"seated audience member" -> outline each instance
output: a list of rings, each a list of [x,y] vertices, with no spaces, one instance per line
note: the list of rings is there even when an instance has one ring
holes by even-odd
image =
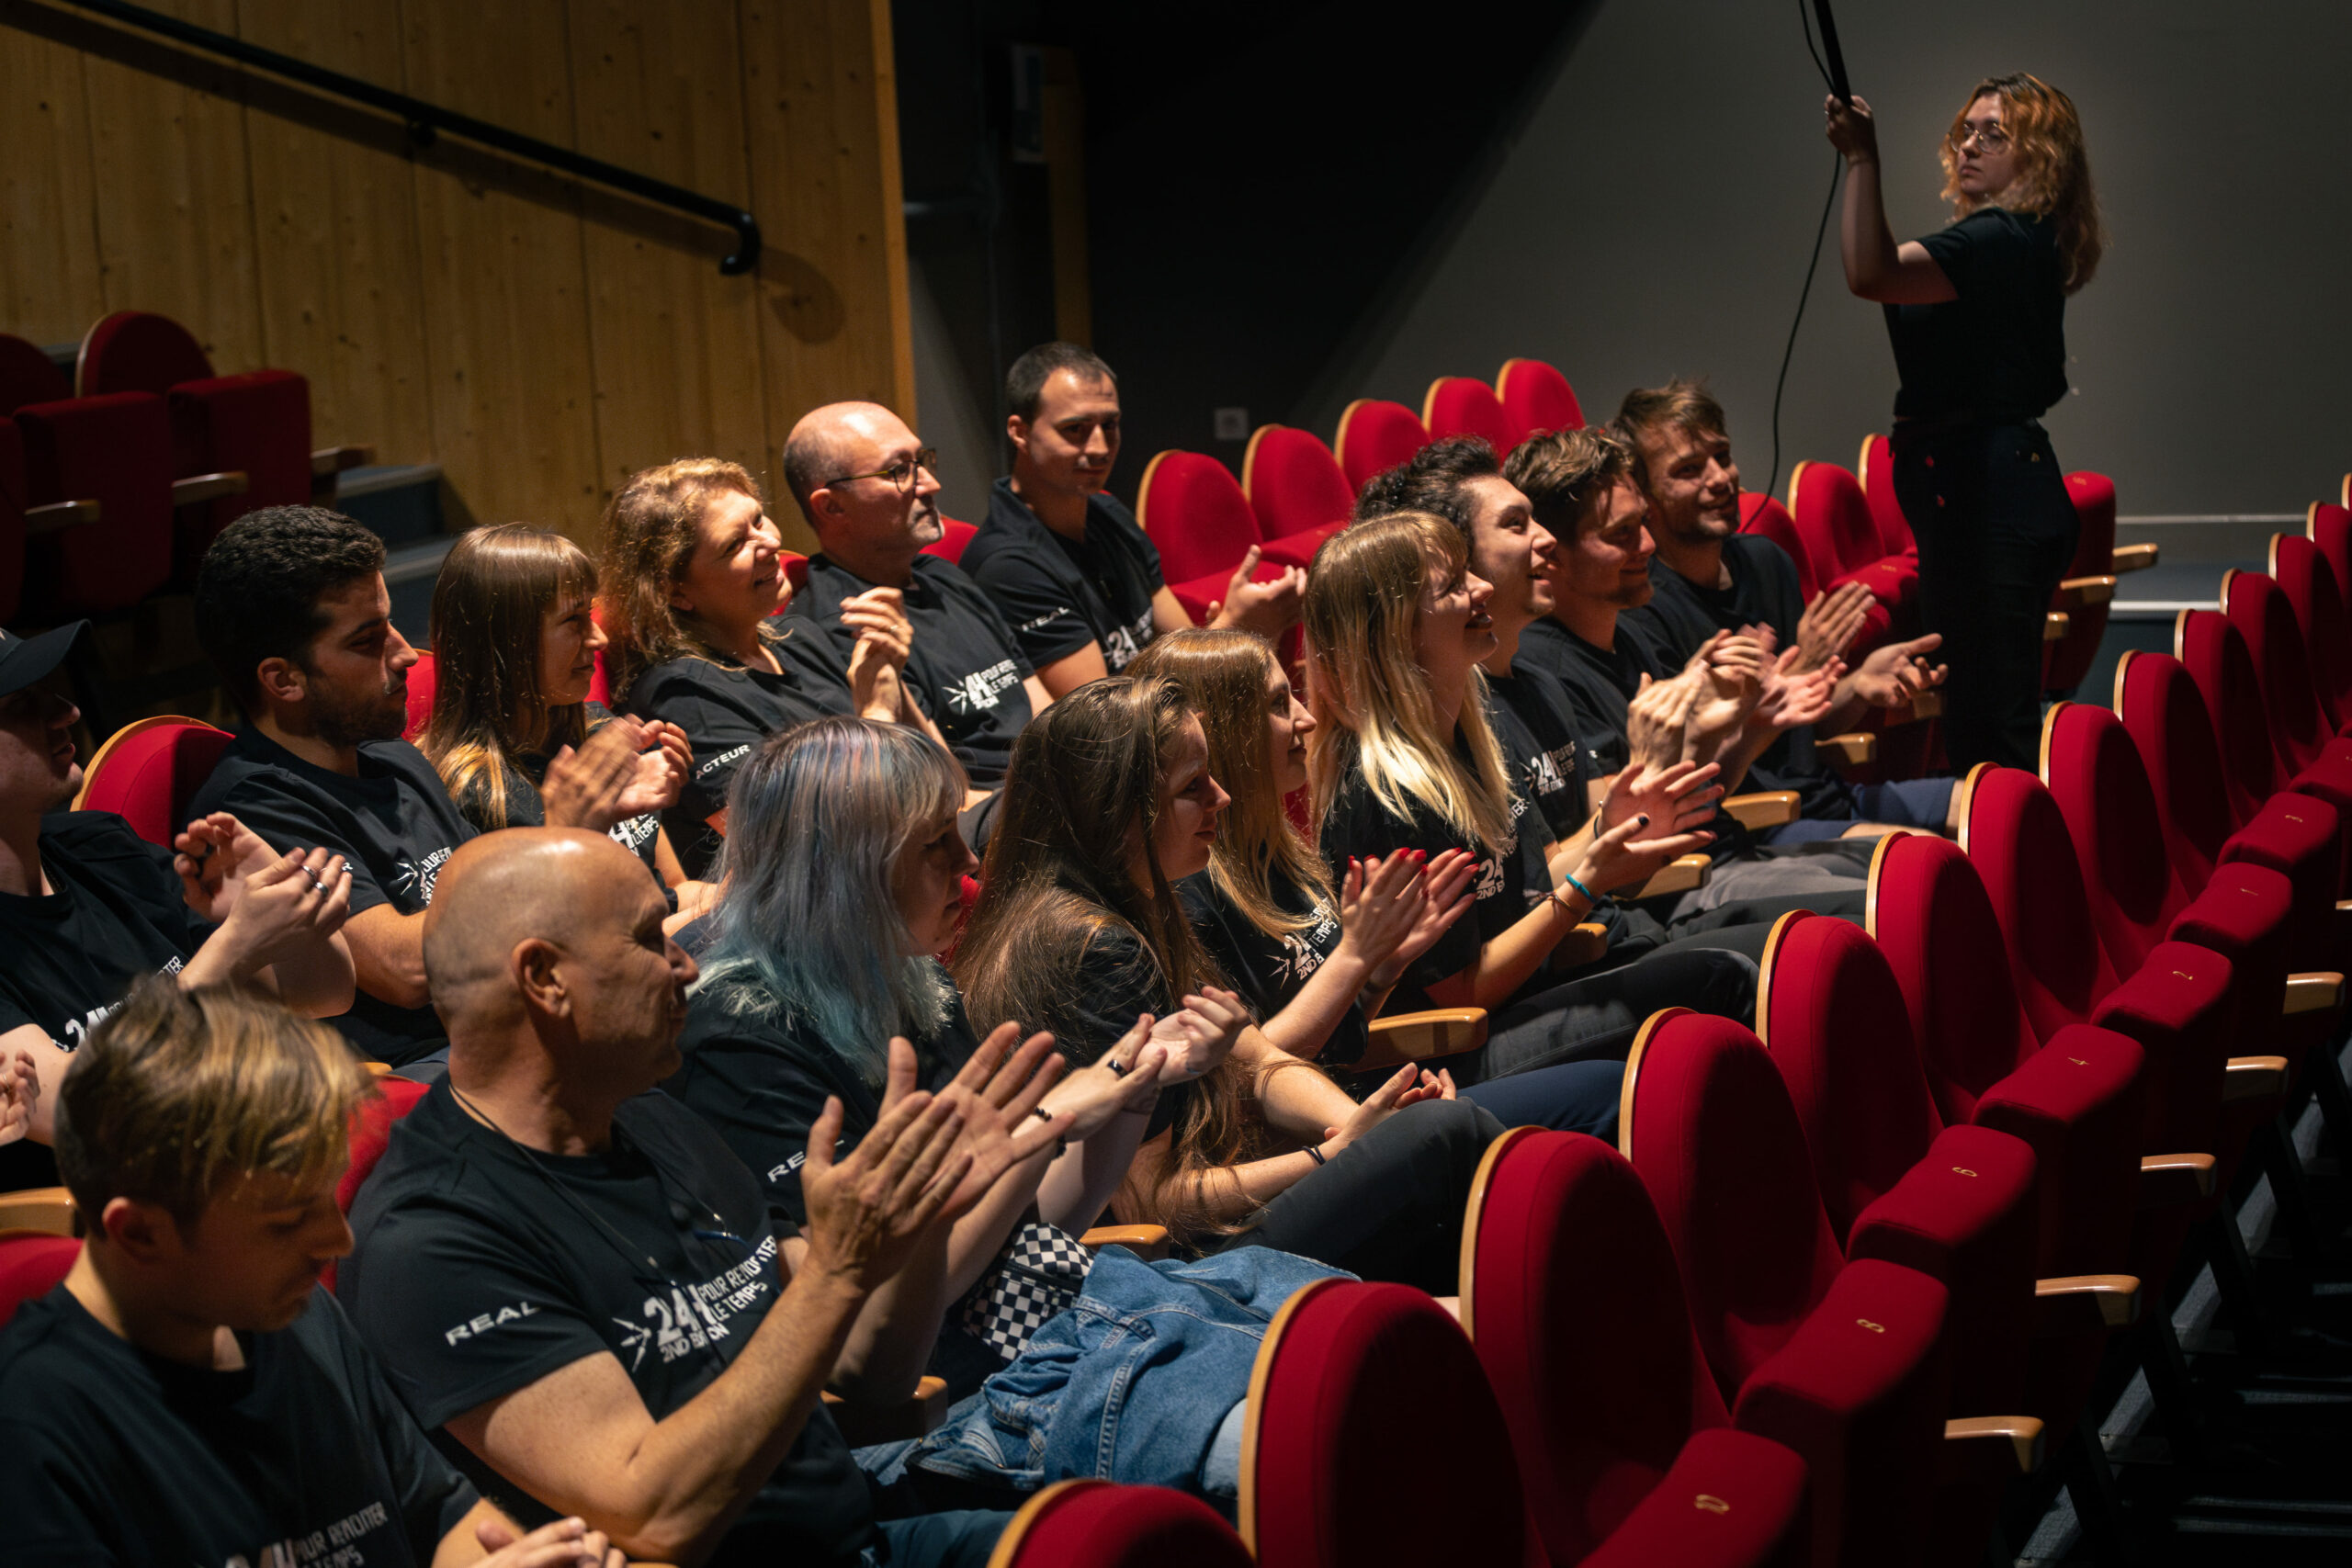
[[[1001,784],[1015,736],[1051,700],[1014,633],[990,596],[956,564],[922,551],[943,536],[932,454],[895,414],[875,403],[849,402],[819,407],[797,423],[784,448],[786,479],[821,548],[809,561],[807,585],[792,598],[791,613],[839,630],[845,604],[879,587],[899,591],[914,637],[902,674],[975,786],[990,790]]]
[[[808,1221],[798,1171],[829,1096],[841,1103],[842,1148],[855,1145],[877,1122],[890,1038],[912,1042],[920,1088],[945,1089],[978,1049],[960,997],[935,955],[952,943],[962,917],[961,878],[977,865],[956,829],[965,783],[952,756],[903,728],[833,716],[773,737],[736,773],[731,788],[726,886],[679,1044],[684,1064],[664,1089],[703,1115],[763,1181],[770,1205],[800,1224]],[[1185,1063],[1132,1029],[1110,1059],[1062,1077],[1042,1101],[1049,1112],[1070,1112],[1067,1153],[1046,1148],[1011,1169],[954,1228],[943,1255],[920,1257],[908,1272],[944,1268],[937,1292],[943,1303],[961,1301],[981,1281],[1023,1214],[1080,1233],[1104,1210],[1140,1139],[1148,1113],[1161,1084],[1186,1077]],[[959,1398],[1004,1364],[998,1351],[965,1332],[952,1311],[931,1364]],[[1016,1027],[1004,1023],[990,1039],[991,1051],[1012,1049]]]
[[[693,767],[678,803],[663,812],[663,824],[688,875],[705,876],[723,837],[722,808],[730,773],[768,735],[827,714],[853,714],[933,731],[899,677],[910,653],[910,630],[898,589],[876,589],[841,603],[842,640],[813,620],[786,625],[780,618],[796,591],[784,569],[782,539],[752,477],[737,464],[692,457],[639,472],[616,494],[606,513],[599,613],[611,642],[606,658],[612,691],[628,714],[676,725],[692,743]]]
[[[1169,679],[1180,684],[1204,728],[1211,773],[1232,797],[1220,820],[1208,868],[1179,882],[1177,890],[1203,945],[1259,1015],[1261,1032],[1285,1053],[1342,1071],[1359,1062],[1370,1040],[1366,1019],[1377,1015],[1405,970],[1469,911],[1476,861],[1461,848],[1430,856],[1413,849],[1351,862],[1337,874],[1289,818],[1283,797],[1307,787],[1306,748],[1316,724],[1267,644],[1251,634],[1198,627],[1160,639],[1136,661],[1137,679]],[[1509,1125],[1532,1124],[1613,1138],[1622,1079],[1620,1063],[1574,1062],[1470,1084],[1462,1093]],[[1424,1082],[1453,1083],[1450,1065]],[[1360,1073],[1353,1082],[1377,1087]]]
[[[80,713],[63,693],[60,665],[87,626],[79,622],[27,639],[0,631],[0,1081],[22,1119],[0,1118],[46,1145],[59,1083],[76,1051],[141,976],[173,975],[182,986],[242,984],[274,992],[300,1012],[331,1016],[351,1006],[353,962],[339,931],[348,910],[353,883],[341,857],[323,846],[277,852],[228,813],[197,818],[177,839],[178,855],[143,841],[113,812],[63,812],[83,780],[70,730]],[[47,1150],[26,1145],[0,1156],[0,1190],[55,1182]]]
[[[345,936],[356,973],[357,997],[334,1021],[363,1056],[401,1066],[435,1053],[442,1041],[421,961],[422,919],[444,862],[474,833],[425,757],[404,740],[406,676],[417,655],[390,622],[381,540],[357,522],[321,508],[280,505],[239,517],[212,542],[201,566],[194,602],[198,638],[247,722],[191,802],[195,816],[232,815],[273,846],[322,848],[343,856],[352,879]],[[566,763],[564,786],[548,790],[550,818],[604,828],[639,808],[627,803],[640,770],[630,733],[616,729],[599,737]]]
[[[1120,406],[1114,374],[1102,359],[1076,344],[1051,342],[1023,354],[1007,374],[1008,434],[1015,452],[1013,472],[995,481],[986,519],[963,552],[962,568],[993,596],[1049,697],[1058,698],[1080,684],[1121,671],[1156,637],[1193,624],[1163,577],[1160,556],[1126,507],[1104,491],[1120,445]],[[1254,546],[1234,573],[1210,624],[1240,626],[1272,637],[1295,620],[1303,575],[1294,569],[1265,583],[1252,581],[1261,556]]]
[[[1844,655],[1871,600],[1869,589],[1857,581],[1804,604],[1794,563],[1779,545],[1763,536],[1739,533],[1739,481],[1722,408],[1703,385],[1677,378],[1664,387],[1628,392],[1613,426],[1634,450],[1634,471],[1648,502],[1647,525],[1657,550],[1651,603],[1627,615],[1656,633],[1668,660],[1687,660],[1713,633],[1769,625],[1783,646],[1800,649],[1800,671]],[[1905,708],[1920,692],[1942,683],[1945,671],[1926,661],[1942,639],[1934,634],[1879,647],[1851,667],[1838,682],[1828,712],[1815,724],[1788,729],[1756,759],[1750,787],[1797,789],[1803,799],[1803,818],[1760,835],[1770,843],[1842,836],[1878,836],[1893,828],[1949,829],[1954,782],[1949,775],[1871,784],[1850,784],[1820,761],[1814,750],[1815,734],[1849,729],[1871,708]]]
[[[1205,1254],[1251,1243],[1442,1294],[1453,1292],[1462,1211],[1484,1146],[1502,1130],[1493,1116],[1402,1069],[1358,1106],[1313,1064],[1285,1053],[1251,1024],[1238,997],[1215,987],[1217,972],[1185,916],[1173,884],[1206,868],[1227,796],[1208,771],[1204,729],[1175,682],[1115,677],[1080,687],[1035,719],[1018,742],[980,897],[957,950],[954,969],[978,1029],[1012,1021],[1049,1031],[1075,1064],[1092,1065],[1120,1049],[1139,1020],[1178,1018],[1202,1075],[1161,1091],[1117,1202],[1122,1221],[1164,1224],[1187,1249]]]
[[[1690,823],[1712,810],[1704,790],[1676,795],[1698,772],[1683,766],[1665,776],[1627,772],[1599,807],[1596,831],[1566,845],[1566,867],[1555,876],[1527,798],[1513,789],[1487,718],[1480,661],[1496,649],[1489,585],[1467,570],[1467,543],[1460,530],[1430,513],[1401,513],[1353,524],[1319,548],[1306,600],[1313,719],[1306,757],[1321,851],[1329,866],[1408,851],[1466,852],[1477,862],[1473,910],[1405,968],[1388,1006],[1396,1011],[1476,1006],[1490,1012],[1489,1039],[1469,1068],[1486,1080],[1569,1060],[1623,1057],[1644,1019],[1667,1005],[1743,1017],[1753,1004],[1754,966],[1743,957],[1709,947],[1667,953],[1566,983],[1542,973],[1554,950],[1612,887],[1639,884],[1665,863],[1709,840]]]
[[[1043,1056],[1035,1042],[1009,1062],[985,1045],[956,1084],[937,1096],[914,1089],[914,1053],[901,1041],[889,1047],[875,1126],[837,1161],[842,1105],[831,1100],[812,1128],[799,1178],[807,1226],[779,1235],[760,1181],[705,1121],[653,1087],[674,1073],[695,963],[662,932],[664,903],[639,863],[606,836],[526,828],[479,839],[453,856],[427,922],[425,961],[452,1035],[448,1075],[401,1122],[353,1209],[356,1251],[339,1270],[336,1292],[412,1414],[477,1483],[526,1522],[575,1514],[633,1554],[680,1562],[982,1564],[1003,1516],[954,1515],[878,1521],[867,1483],[819,1399],[829,1382],[888,1399],[911,1396],[938,1322],[934,1269],[916,1269],[912,1301],[899,1280],[1010,1168],[1051,1145],[1068,1123],[1031,1114],[1054,1076],[1049,1067],[1011,1092]]]
[[[472,529],[452,546],[434,587],[435,676],[433,711],[417,745],[439,773],[462,814],[479,831],[547,824],[544,791],[552,761],[568,755],[613,717],[602,705],[586,700],[598,653],[609,641],[592,615],[596,585],[595,566],[577,545],[557,533],[514,524]],[[685,877],[660,820],[660,810],[674,804],[691,759],[686,737],[677,727],[654,719],[640,726],[639,741],[666,754],[668,775],[650,808],[611,824],[607,832],[646,863],[673,900],[673,929],[705,912],[716,888]]]
[[[481,1561],[490,1568],[618,1568],[621,1555],[575,1517],[523,1534],[443,1458],[411,1420],[319,1277],[351,1244],[334,1193],[347,1159],[346,1124],[370,1081],[335,1034],[257,997],[146,981],[82,1046],[60,1092],[57,1156],[89,1234],[64,1282],[20,1308],[0,1339],[0,1502],[10,1563],[293,1563],[300,1559],[416,1566]]]
[[[1768,626],[1737,636],[1717,633],[1683,662],[1671,659],[1652,631],[1622,614],[1650,602],[1653,545],[1645,524],[1647,503],[1633,476],[1631,451],[1619,437],[1588,427],[1531,438],[1513,451],[1503,471],[1555,540],[1549,570],[1555,607],[1523,634],[1519,660],[1554,675],[1571,699],[1578,741],[1598,775],[1622,769],[1630,756],[1632,702],[1653,683],[1688,682],[1694,701],[1683,726],[1685,755],[1713,758],[1726,793],[1738,793],[1755,759],[1785,730],[1817,720],[1843,668],[1835,660],[1797,674],[1798,648],[1771,652],[1777,637]],[[1733,819],[1721,818],[1709,884],[1677,899],[1667,912],[1669,930],[1702,919],[1717,920],[1732,904],[1739,924],[1769,919],[1790,908],[1860,917],[1867,881],[1867,844],[1846,847],[1861,854],[1763,852]]]

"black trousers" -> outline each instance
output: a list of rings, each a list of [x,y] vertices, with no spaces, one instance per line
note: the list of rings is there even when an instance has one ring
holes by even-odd
[[[2056,458],[2038,421],[2018,423],[1948,425],[1923,431],[1899,423],[1893,434],[1895,493],[1918,543],[1920,603],[1926,629],[1942,634],[1943,645],[1934,658],[1950,665],[1943,718],[1945,747],[1955,773],[1985,761],[2033,771],[2039,763],[2043,627],[2051,599],[2073,556],[2079,525]]]

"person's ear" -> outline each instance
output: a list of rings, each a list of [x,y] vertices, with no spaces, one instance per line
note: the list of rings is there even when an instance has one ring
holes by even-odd
[[[109,1244],[133,1263],[149,1268],[170,1262],[185,1251],[185,1243],[175,1221],[161,1205],[118,1196],[107,1201],[99,1216],[99,1227]]]
[[[255,676],[260,691],[270,701],[281,705],[300,704],[307,699],[307,675],[297,663],[282,657],[274,656],[262,660],[256,668]]]
[[[1030,426],[1029,421],[1017,414],[1008,415],[1006,425],[1007,435],[1018,454],[1026,455]]]
[[[528,1010],[560,1018],[571,1015],[571,1000],[562,968],[563,953],[553,942],[542,938],[529,938],[518,943],[510,955],[510,972]]]
[[[846,515],[847,508],[842,500],[831,486],[810,491],[807,505],[813,525],[839,520]]]

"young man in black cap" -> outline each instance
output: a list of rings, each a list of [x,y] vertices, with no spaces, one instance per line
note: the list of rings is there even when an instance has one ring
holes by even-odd
[[[120,817],[108,812],[60,812],[80,787],[83,773],[70,732],[80,713],[64,692],[62,666],[88,625],[78,621],[28,639],[0,631],[0,1060],[10,1088],[5,1099],[27,1106],[20,1126],[37,1145],[48,1144],[57,1086],[76,1048],[144,974],[175,974],[184,985],[243,982],[276,991],[294,1009],[319,1017],[343,1011],[354,993],[353,964],[339,932],[352,886],[340,855],[311,841],[279,853],[228,813],[198,816],[176,839],[177,854],[141,840]],[[0,1189],[54,1181],[46,1149],[20,1145],[0,1152]],[[37,1100],[24,1089],[27,1064],[40,1086]]]
[[[58,1155],[89,1235],[63,1283],[18,1309],[0,1345],[0,1503],[9,1563],[369,1564],[402,1568],[485,1561],[493,1568],[619,1568],[620,1554],[576,1517],[524,1535],[441,1457],[408,1417],[334,1300],[317,1288],[322,1270],[351,1245],[334,1192],[347,1157],[346,1123],[370,1080],[333,1032],[296,1019],[270,1001],[219,988],[190,991],[151,979],[92,1037],[62,1086]]]

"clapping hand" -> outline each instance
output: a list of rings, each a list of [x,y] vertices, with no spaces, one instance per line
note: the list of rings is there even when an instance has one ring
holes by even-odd
[[[191,820],[174,840],[175,869],[182,880],[185,901],[191,911],[206,921],[220,923],[227,919],[247,877],[281,859],[277,852],[230,812],[221,811]]]
[[[1858,581],[1849,581],[1838,588],[1818,592],[1804,612],[1796,628],[1795,640],[1799,654],[1794,672],[1805,673],[1842,655],[1862,630],[1875,599],[1868,586]]]
[[[1664,831],[1677,833],[1697,828],[1715,816],[1715,803],[1724,792],[1714,781],[1721,772],[1718,764],[1679,761],[1665,767],[1630,765],[1607,781],[1597,823],[1602,829],[1636,816],[1645,816],[1665,825]]]
[[[1036,1033],[1014,1049],[1019,1025],[1007,1021],[989,1034],[942,1095],[958,1097],[966,1113],[960,1145],[972,1156],[970,1166],[936,1216],[949,1223],[969,1210],[1006,1171],[1055,1145],[1070,1132],[1073,1119],[1064,1111],[1041,1111],[1041,1104],[1066,1067],[1065,1058],[1050,1054],[1055,1041],[1050,1033]]]
[[[1760,696],[1747,722],[1753,730],[1778,732],[1820,721],[1835,706],[1837,687],[1847,667],[1837,659],[1813,670],[1798,672],[1801,649],[1792,647],[1772,662],[1762,680]]]
[[[597,727],[579,748],[564,747],[550,761],[540,788],[545,820],[549,826],[577,828],[603,833],[617,823],[659,807],[650,802],[668,785],[652,786],[648,781],[664,777],[673,764],[681,771],[677,785],[682,786],[684,761],[666,734],[655,737],[650,727],[628,716],[616,716]],[[662,742],[656,751],[640,756],[657,739]]]
[[[1871,651],[1854,672],[1849,684],[1853,695],[1877,707],[1904,708],[1922,692],[1943,683],[1949,673],[1948,665],[1929,665],[1924,656],[1941,647],[1941,634],[1931,633],[1909,641],[1884,645]]]
[[[484,1518],[477,1523],[475,1532],[478,1542],[489,1555],[478,1560],[477,1568],[626,1568],[622,1551],[611,1545],[605,1532],[589,1530],[582,1519],[572,1517],[554,1522],[522,1536],[503,1518]]]
[[[1227,582],[1225,599],[1209,604],[1207,621],[1211,626],[1238,628],[1254,633],[1271,642],[1299,618],[1306,573],[1296,567],[1285,568],[1278,577],[1261,583],[1253,580],[1261,559],[1261,548],[1251,545]]]
[[[1151,1025],[1149,1038],[1168,1048],[1169,1059],[1161,1081],[1165,1084],[1203,1077],[1226,1059],[1252,1018],[1236,993],[1204,986],[1201,994],[1184,997],[1182,1010]]]
[[[40,1081],[35,1061],[28,1052],[18,1050],[11,1061],[0,1061],[0,1146],[15,1142],[28,1134],[40,1095]]]
[[[1426,863],[1419,886],[1420,901],[1411,926],[1385,962],[1371,971],[1366,989],[1385,992],[1396,984],[1408,965],[1429,951],[1441,936],[1476,903],[1470,886],[1478,864],[1477,857],[1462,849],[1449,849]]]
[[[1384,858],[1350,858],[1340,888],[1340,948],[1373,969],[1386,962],[1413,928],[1425,905],[1419,886],[1428,858],[1426,852],[1399,850]]]
[[[300,944],[324,941],[341,929],[349,913],[352,876],[344,858],[322,848],[309,851],[290,850],[243,878],[243,886],[217,933],[206,943],[208,951],[219,943],[219,956],[229,961],[232,974],[243,979],[286,956]]]
[[[963,1184],[975,1158],[960,1139],[968,1097],[931,1095],[912,1088],[917,1069],[914,1050],[905,1039],[892,1039],[881,1115],[850,1155],[836,1163],[834,1152],[844,1121],[840,1098],[830,1097],[809,1136],[799,1179],[808,1216],[804,1233],[809,1250],[803,1268],[838,1279],[855,1292],[870,1292],[897,1274]]]
[[[1150,1042],[1153,1020],[1148,1013],[1094,1065],[1068,1073],[1046,1098],[1046,1108],[1070,1118],[1064,1138],[1080,1144],[1125,1112],[1148,1112],[1156,1102],[1170,1057],[1169,1046]]]

